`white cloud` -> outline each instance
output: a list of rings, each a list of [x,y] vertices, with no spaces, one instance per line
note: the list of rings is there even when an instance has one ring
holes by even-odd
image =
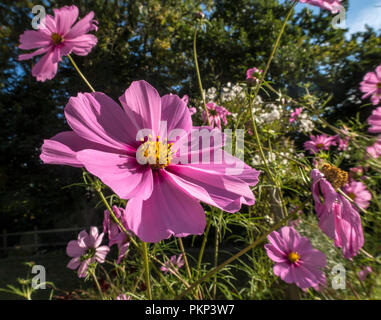
[[[381,2],[380,2],[373,5],[363,9],[358,12],[349,12],[346,20],[346,24],[349,29],[349,33],[353,33],[361,31],[365,31],[365,25],[372,27],[377,30],[381,28]]]

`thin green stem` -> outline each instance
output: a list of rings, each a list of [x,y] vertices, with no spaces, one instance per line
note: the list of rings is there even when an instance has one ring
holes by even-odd
[[[151,286],[150,283],[150,272],[149,268],[148,251],[146,242],[142,242],[143,252],[144,260],[144,264],[146,280],[147,292],[147,296],[149,300],[152,300]]]
[[[201,265],[203,257],[206,244],[208,235],[211,225],[211,219],[209,219],[204,235],[203,241],[201,246],[197,263],[197,271],[198,275],[200,273]]]
[[[190,281],[192,277],[192,276],[189,265],[187,257],[183,243],[181,238],[177,238],[179,244],[183,257],[186,270],[187,274],[189,278]]]
[[[100,295],[102,300],[104,299],[102,290],[100,286],[97,278],[94,272],[95,271],[90,271],[90,275],[91,274],[93,278],[95,283]]]
[[[70,61],[82,79],[90,89],[92,92],[96,92],[95,91],[91,85],[83,74],[80,70],[77,65],[74,61],[70,54],[67,55]]]
[[[209,127],[211,125],[209,117],[209,113],[206,104],[205,96],[202,84],[199,68],[198,64],[197,53],[196,41],[197,37],[198,24],[197,22],[194,33],[193,45],[194,61],[197,75],[198,83],[201,95],[203,102],[204,109],[208,123]]]

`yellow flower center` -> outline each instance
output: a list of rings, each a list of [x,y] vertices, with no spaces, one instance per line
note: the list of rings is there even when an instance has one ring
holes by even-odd
[[[319,149],[322,149],[324,146],[324,144],[320,144],[322,143],[318,144],[315,146]]]
[[[337,189],[343,187],[347,184],[348,180],[348,173],[336,167],[326,163],[322,167],[322,172],[326,178],[332,185],[335,189]]]
[[[300,258],[299,254],[296,252],[290,252],[288,255],[288,260],[293,263],[297,262]]]
[[[356,196],[353,192],[349,192],[351,193],[348,193],[348,197],[352,199],[353,200],[357,199],[356,198]]]
[[[51,36],[51,38],[54,44],[57,45],[64,41],[63,37],[62,37],[58,34],[57,33],[53,33]]]
[[[173,143],[167,143],[167,139],[160,141],[160,137],[158,135],[156,141],[153,141],[151,135],[149,135],[149,139],[140,146],[137,152],[137,159],[139,163],[144,164],[148,164],[154,169],[161,169],[169,165],[172,158],[175,153],[172,149]]]

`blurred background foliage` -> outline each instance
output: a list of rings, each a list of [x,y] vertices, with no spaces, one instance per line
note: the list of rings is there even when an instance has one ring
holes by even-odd
[[[203,11],[209,23],[199,32],[197,41],[199,61],[204,87],[220,87],[228,82],[244,81],[246,69],[254,66],[263,67],[287,13],[287,7],[275,0],[208,0],[202,1],[180,0],[122,0],[38,1],[19,0],[0,2],[0,150],[0,227],[9,231],[24,231],[38,225],[38,229],[98,224],[102,216],[96,214],[96,199],[90,190],[63,187],[81,180],[81,171],[70,167],[43,165],[39,159],[40,148],[44,140],[68,128],[62,113],[69,97],[88,90],[66,58],[60,63],[57,76],[53,80],[40,83],[31,76],[31,69],[36,60],[17,62],[19,37],[26,29],[31,29],[32,7],[38,4],[44,5],[48,14],[53,14],[53,8],[74,4],[79,7],[81,18],[92,9],[99,23],[98,44],[87,57],[73,57],[95,89],[117,99],[133,80],[145,79],[158,89],[161,94],[169,92],[190,95],[192,105],[198,106],[200,98],[194,67],[192,45],[195,23],[194,12]],[[332,15],[324,10],[315,15],[306,6],[295,14],[288,26],[268,74],[268,80],[276,79],[275,87],[280,88],[292,97],[302,94],[299,84],[309,82],[311,93],[317,96],[328,94],[334,97],[329,101],[326,116],[333,121],[340,119],[344,121],[357,113],[361,104],[359,83],[366,72],[374,69],[380,62],[381,50],[379,33],[370,28],[363,32],[345,36],[345,30],[331,28]],[[370,113],[365,109],[360,116],[365,119]]]

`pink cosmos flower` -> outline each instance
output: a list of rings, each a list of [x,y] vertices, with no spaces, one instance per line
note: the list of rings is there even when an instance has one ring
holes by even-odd
[[[330,146],[335,146],[336,144],[335,137],[331,136],[327,136],[325,133],[324,134],[315,136],[311,135],[310,138],[311,140],[305,142],[304,145],[305,150],[309,151],[311,155],[312,154],[316,154],[322,150],[329,150]]]
[[[353,180],[343,187],[343,191],[360,207],[364,209],[368,208],[370,200],[372,199],[372,195],[367,189],[365,185],[361,182],[355,181]]]
[[[297,119],[302,112],[303,109],[301,108],[296,108],[295,111],[294,110],[291,114],[291,118],[290,116],[289,122],[292,123],[297,120]]]
[[[78,268],[78,277],[82,278],[86,277],[88,273],[88,269],[89,265],[96,262],[103,263],[110,249],[108,246],[100,246],[103,239],[104,233],[98,234],[98,230],[97,227],[91,226],[89,234],[84,230],[79,233],[77,240],[73,240],[69,242],[66,248],[66,252],[68,256],[72,258],[69,262],[67,266],[70,269],[74,270]]]
[[[336,13],[340,11],[342,7],[341,0],[299,0],[300,2],[305,3],[312,5],[317,6],[323,9],[331,11],[332,13]]]
[[[116,299],[117,300],[132,300],[131,296],[127,296],[126,294],[121,294],[117,296]]]
[[[173,255],[168,262],[167,260],[164,264],[164,266],[161,266],[160,270],[165,274],[169,272],[174,273],[173,269],[177,269],[181,268],[184,264],[184,261],[182,257],[182,254],[180,254],[176,259],[176,255]]]
[[[246,71],[246,81],[249,83],[258,83],[260,77],[263,72],[263,70],[259,70],[258,68],[254,67],[255,68],[251,68]]]
[[[231,114],[227,109],[222,106],[219,106],[212,102],[206,104],[208,110],[209,116],[210,125],[213,127],[217,127],[217,128],[221,129],[221,120],[225,126],[226,124],[227,126],[227,121],[226,116],[231,115]],[[202,114],[202,115],[204,122],[207,122],[206,112],[204,110]]]
[[[369,266],[366,267],[362,269],[357,273],[358,275],[358,277],[362,282],[365,281],[365,280],[369,274],[373,272],[371,267]]]
[[[32,69],[32,75],[39,81],[43,81],[54,78],[57,72],[58,64],[61,60],[62,56],[68,55],[72,52],[77,55],[86,56],[97,43],[97,37],[87,33],[93,30],[97,30],[96,22],[93,18],[95,13],[89,12],[85,17],[74,24],[78,17],[78,9],[75,5],[63,7],[59,9],[54,9],[54,17],[50,15],[46,15],[45,22],[45,28],[41,28],[37,30],[26,30],[20,37],[20,44],[19,48],[27,50],[34,49],[39,49],[31,53],[18,55],[19,61],[30,59],[34,56],[44,54]]]
[[[120,263],[126,254],[128,250],[130,243],[128,236],[126,235],[114,221],[111,216],[108,210],[104,210],[103,230],[105,234],[107,231],[109,241],[108,246],[110,247],[115,244],[118,246],[119,254],[117,261],[117,264],[121,264]],[[127,223],[126,222],[126,214],[124,209],[113,206],[112,208],[115,215],[118,220],[121,221],[122,225],[126,228]]]
[[[360,215],[354,206],[343,196],[336,191],[328,179],[328,177],[338,183],[338,178],[333,177],[332,173],[325,175],[317,169],[313,169],[311,173],[312,183],[312,192],[315,204],[315,208],[319,221],[319,226],[324,233],[330,238],[334,240],[335,246],[342,248],[343,254],[345,258],[349,259],[358,254],[364,243],[364,239]]]
[[[371,101],[373,105],[377,105],[379,102],[381,98],[381,65],[376,68],[375,72],[370,72],[365,75],[362,82],[360,84],[360,88],[361,92],[365,93],[362,97],[362,99],[365,99],[371,96]]]
[[[371,115],[368,119],[368,123],[371,127],[368,130],[369,132],[374,133],[381,133],[381,107],[379,107],[374,110],[373,111]]]
[[[379,136],[379,138],[372,146],[368,146],[366,149],[367,153],[372,157],[376,159],[381,155],[381,136]]]
[[[126,208],[126,226],[142,240],[146,242],[157,242],[172,236],[182,237],[192,234],[198,235],[203,233],[206,221],[204,211],[199,200],[228,212],[235,212],[240,210],[242,204],[253,205],[256,200],[250,187],[257,185],[259,172],[222,150],[224,139],[213,139],[213,143],[205,144],[202,140],[204,133],[213,137],[221,137],[221,132],[217,129],[193,127],[191,116],[185,102],[175,95],[166,95],[161,97],[155,89],[145,81],[135,81],[120,98],[123,108],[103,93],[79,93],[77,97],[71,97],[65,108],[66,120],[73,130],[60,133],[43,144],[41,158],[45,164],[61,164],[85,168],[113,190],[121,199],[129,199]],[[150,135],[146,134],[142,141],[141,129],[149,129]],[[209,157],[210,161],[203,160]]]
[[[326,266],[326,256],[320,251],[313,248],[308,238],[300,236],[298,232],[292,227],[287,226],[280,229],[279,232],[274,231],[266,237],[270,243],[265,245],[268,257],[276,263],[273,269],[275,275],[279,276],[284,281],[289,284],[294,283],[300,288],[304,289],[317,286],[325,283],[325,277],[324,273],[321,269]]]
[[[337,144],[337,148],[339,151],[346,150],[348,149],[350,137],[347,136],[343,138],[340,137],[340,135],[335,135],[334,137]]]

